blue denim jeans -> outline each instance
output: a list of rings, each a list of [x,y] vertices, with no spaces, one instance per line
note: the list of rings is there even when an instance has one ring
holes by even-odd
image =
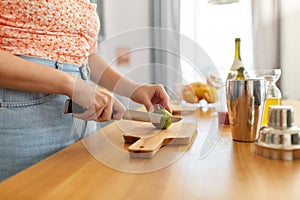
[[[97,127],[97,123],[92,121],[88,122],[79,119],[73,118],[71,114],[64,114],[64,106],[67,96],[61,95],[22,91],[4,88],[0,88],[0,181],[32,165],[58,151],[79,140],[89,134],[96,131]],[[20,56],[21,58],[66,72],[89,81],[89,69],[87,64],[80,66],[48,60],[31,57]],[[23,69],[26,70],[26,65]]]

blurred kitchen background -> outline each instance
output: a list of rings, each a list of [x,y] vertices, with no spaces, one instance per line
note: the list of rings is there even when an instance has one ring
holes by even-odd
[[[143,83],[163,83],[167,88],[169,93],[173,93],[175,82],[191,82],[202,78],[200,74],[211,67],[215,67],[220,70],[230,70],[234,57],[234,41],[237,37],[241,38],[241,56],[246,69],[261,69],[282,68],[282,74],[277,86],[282,90],[283,98],[300,99],[300,93],[297,88],[300,83],[300,55],[298,55],[300,51],[300,1],[296,0],[229,0],[235,3],[226,3],[227,0],[103,0],[91,0],[98,5],[97,9],[101,19],[101,31],[99,37],[99,52],[108,63],[124,75],[136,81]],[[149,27],[163,28],[158,31]],[[226,4],[217,4],[221,2]]]

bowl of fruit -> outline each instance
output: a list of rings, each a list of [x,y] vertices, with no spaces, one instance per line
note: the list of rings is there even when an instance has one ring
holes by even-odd
[[[179,87],[177,84],[177,91],[179,94],[179,95],[184,102],[192,104],[197,104],[202,101],[204,100],[205,101],[208,103],[213,103],[217,101],[218,100],[217,89],[216,87],[212,86],[209,85],[203,82],[197,81],[198,82],[194,82],[187,84],[181,84]]]

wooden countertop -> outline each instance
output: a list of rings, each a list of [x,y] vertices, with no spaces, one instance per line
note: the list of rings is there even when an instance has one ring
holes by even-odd
[[[122,124],[118,123],[113,123],[86,138],[31,167],[0,183],[0,199],[6,200],[13,199],[108,199],[170,199],[174,200],[179,199],[256,199],[300,199],[299,193],[300,179],[300,160],[288,161],[272,160],[256,155],[254,151],[255,143],[232,142],[229,127],[222,128],[220,135],[215,129],[213,109],[200,109],[184,116],[184,121],[199,121],[198,132],[193,142],[189,147],[177,146],[167,146],[162,149],[151,159],[136,159],[130,158],[123,141],[120,131]],[[295,123],[300,127],[300,101],[284,101],[285,104],[293,105],[295,110]]]

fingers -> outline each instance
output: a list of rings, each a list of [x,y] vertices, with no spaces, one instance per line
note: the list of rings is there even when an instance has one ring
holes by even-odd
[[[145,99],[143,103],[146,108],[147,111],[154,111],[154,109],[153,105],[154,105],[151,101],[150,99]]]
[[[114,97],[110,94],[106,92],[96,90],[94,95],[93,96],[95,97],[91,97],[84,102],[80,105],[84,105],[84,113],[80,114],[73,114],[74,117],[85,120],[92,120],[100,122],[107,121],[111,120],[113,107],[114,103]]]
[[[172,112],[169,102],[170,99],[163,86],[159,84],[146,84],[148,85],[143,85],[136,89],[131,97],[131,99],[138,103],[143,103],[146,108],[149,111],[153,110],[153,106],[156,104],[158,104],[162,106],[170,112]]]
[[[94,120],[95,122],[95,113],[93,117],[90,112],[86,111],[85,112],[81,114],[75,113],[74,112],[73,117],[78,118],[84,120],[88,120],[86,121],[90,120]]]
[[[113,119],[118,120],[122,119],[122,118],[124,114],[126,109],[125,108],[121,102],[116,99],[114,101],[113,111],[114,109],[113,115]]]
[[[125,111],[124,106],[117,100],[106,90],[97,86],[88,83],[80,79],[75,83],[73,90],[72,98],[73,102],[81,106],[84,110],[84,112],[79,114],[80,113],[73,114],[73,118],[74,117],[84,120],[92,120],[100,122],[112,120],[113,109],[117,110],[115,114],[115,119],[121,119]]]
[[[97,106],[98,109],[96,113],[97,113],[98,119],[97,117],[97,121],[101,122],[103,121],[107,121],[111,120],[112,115],[113,103],[114,99],[111,94],[106,94],[103,101],[103,98],[102,101],[103,102],[101,105],[101,102],[97,101],[98,105]]]
[[[170,99],[163,86],[159,84],[158,85],[154,85],[155,89],[155,91],[151,98],[151,101],[152,105],[150,106],[155,106],[153,105],[158,104],[160,105],[171,113],[172,113],[172,110],[169,103]]]
[[[159,85],[160,88],[158,89],[159,91],[160,96],[159,94],[161,100],[160,103],[163,107],[171,113],[172,113],[172,110],[169,103],[170,99],[162,85]]]
[[[102,122],[111,120],[112,113],[112,109],[110,108],[111,109],[105,108],[107,109],[104,109],[102,113],[101,113],[97,119],[98,122]]]
[[[124,106],[116,99],[110,94],[97,88],[94,88],[94,93],[87,96],[84,96],[79,92],[83,90],[78,91],[77,97],[75,102],[82,106],[85,110],[85,112],[81,114],[75,114],[72,116],[85,120],[92,120],[100,122],[107,121],[111,120],[112,118],[117,120],[121,119],[125,112]],[[163,86],[159,84],[147,84],[141,86],[133,92],[131,99],[138,103],[142,103],[146,108],[149,111],[155,107],[152,107],[156,104],[159,104],[171,113],[173,113],[169,103],[170,99]]]

